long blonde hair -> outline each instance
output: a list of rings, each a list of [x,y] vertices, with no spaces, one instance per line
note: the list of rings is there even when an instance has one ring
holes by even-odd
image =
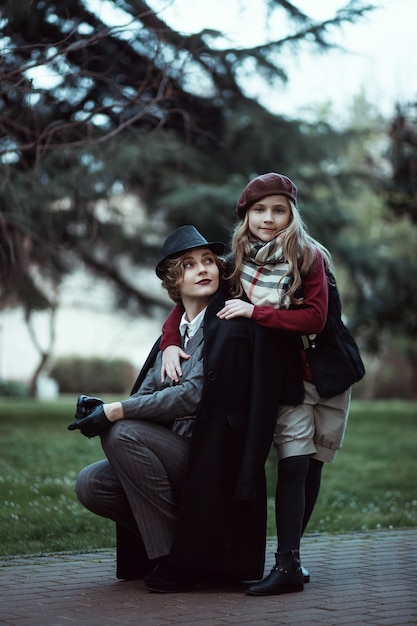
[[[295,203],[288,199],[291,210],[291,222],[280,235],[282,239],[282,251],[289,268],[281,280],[288,275],[294,277],[287,293],[290,299],[291,304],[298,305],[302,303],[302,298],[297,297],[297,293],[302,286],[304,280],[314,268],[318,258],[318,249],[323,256],[326,270],[331,267],[331,256],[329,251],[309,234]],[[231,264],[231,270],[226,279],[232,296],[239,297],[243,295],[243,288],[241,284],[240,277],[244,260],[248,256],[253,245],[253,237],[249,228],[248,208],[245,214],[244,218],[237,223],[233,232],[231,244],[232,259]]]

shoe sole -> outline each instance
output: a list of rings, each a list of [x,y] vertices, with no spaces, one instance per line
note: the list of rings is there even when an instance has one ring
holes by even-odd
[[[306,583],[310,582],[310,574],[308,570],[305,567],[301,566],[301,570],[303,575],[304,583]]]
[[[279,591],[272,593],[264,593],[252,591],[247,590],[245,591],[246,595],[255,596],[264,596],[262,597],[270,596],[287,594],[290,593],[301,592],[305,589],[302,587],[294,589],[295,588],[289,589],[283,589]]]
[[[145,585],[148,591],[154,593],[166,594],[171,593],[179,593],[192,591],[195,589],[195,585],[186,585],[179,587],[170,587],[168,586],[164,587],[160,587],[156,585]]]

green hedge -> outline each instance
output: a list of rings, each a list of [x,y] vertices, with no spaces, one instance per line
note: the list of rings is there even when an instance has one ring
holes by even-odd
[[[27,385],[23,383],[16,382],[10,381],[0,380],[0,397],[15,397],[17,398],[22,397],[27,397],[29,394],[29,390]]]
[[[113,393],[117,394],[129,392],[134,381],[137,371],[129,361],[121,359],[108,360],[99,358],[66,357],[56,360],[50,372],[49,376],[57,381],[60,393],[84,394],[93,395],[99,393]]]

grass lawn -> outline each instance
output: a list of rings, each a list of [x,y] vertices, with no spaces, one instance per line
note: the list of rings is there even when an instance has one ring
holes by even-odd
[[[344,532],[359,530],[417,527],[417,404],[397,401],[353,402],[344,442],[333,464],[324,464],[320,496],[306,532]],[[274,483],[269,479],[269,534],[274,535]],[[268,475],[275,480],[275,457],[270,454]]]
[[[43,402],[3,399],[0,409],[0,480],[1,490],[0,513],[0,554],[7,555],[73,550],[87,551],[114,545],[114,524],[90,513],[79,504],[74,492],[74,484],[78,471],[87,464],[104,457],[98,438],[88,439],[76,432],[67,431],[67,425],[72,422],[75,408],[75,398],[56,402]]]
[[[2,399],[0,411],[0,555],[8,555],[65,551],[86,551],[114,546],[114,524],[91,514],[80,505],[74,494],[74,482],[79,469],[103,456],[99,439],[86,439],[78,431],[69,432],[66,427],[72,420],[76,398],[48,402]],[[334,464],[325,466],[320,496],[308,532],[341,532],[364,529],[417,527],[417,404],[401,402],[353,402],[345,442]],[[276,464],[272,453],[268,462],[270,522],[269,534],[274,535],[273,497]]]

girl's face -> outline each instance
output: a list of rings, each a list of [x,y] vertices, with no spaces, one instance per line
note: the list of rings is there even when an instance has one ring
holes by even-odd
[[[270,195],[253,204],[248,210],[248,226],[252,235],[263,242],[268,242],[273,239],[290,224],[292,217],[291,207],[288,198],[283,195]]]
[[[219,270],[213,253],[207,248],[202,248],[189,251],[185,253],[181,260],[183,271],[182,281],[178,285],[179,292],[184,305],[188,302],[193,302],[198,301],[204,303],[208,303],[216,292],[219,286]]]

